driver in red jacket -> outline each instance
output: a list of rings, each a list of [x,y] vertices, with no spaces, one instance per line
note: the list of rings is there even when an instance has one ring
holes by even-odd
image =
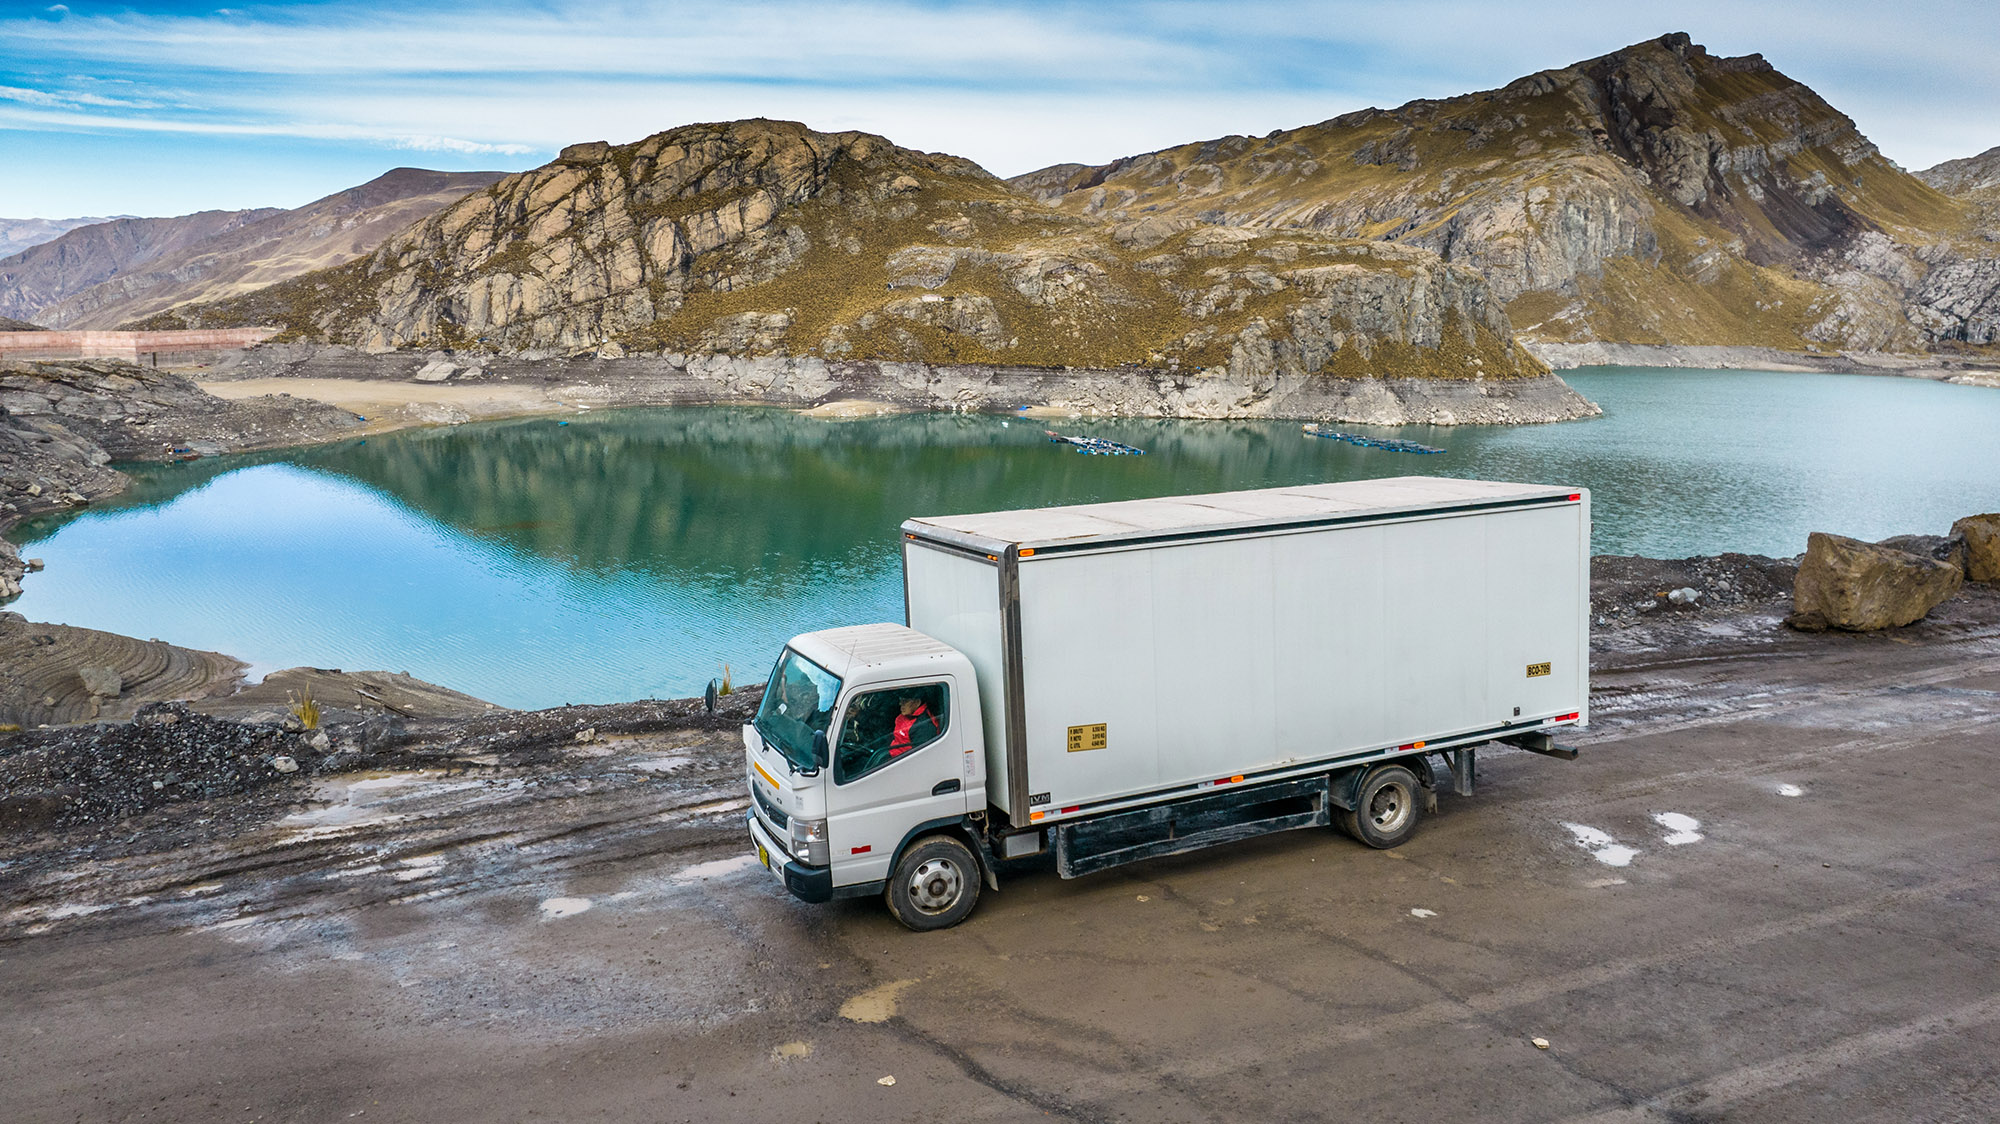
[[[899,756],[911,749],[914,737],[925,732],[920,727],[920,723],[928,722],[932,735],[941,730],[941,722],[917,695],[906,695],[899,700],[899,712],[893,721],[893,728],[889,751],[891,757]]]

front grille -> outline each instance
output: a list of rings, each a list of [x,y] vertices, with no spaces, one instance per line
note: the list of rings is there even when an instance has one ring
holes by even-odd
[[[753,797],[774,829],[784,833],[788,828],[788,818],[781,808],[765,794],[759,786],[753,782],[751,786]]]

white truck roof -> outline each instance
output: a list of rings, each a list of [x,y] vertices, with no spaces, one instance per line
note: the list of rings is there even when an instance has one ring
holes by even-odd
[[[1027,549],[1088,544],[1314,523],[1330,519],[1423,512],[1564,498],[1580,491],[1574,488],[1437,477],[1403,477],[987,513],[915,518],[902,525],[905,534],[996,552],[1012,545]]]
[[[877,669],[887,675],[924,674],[933,663],[961,657],[955,649],[931,637],[904,626],[884,623],[842,627],[814,632],[795,638],[792,645],[799,653],[842,680],[850,678],[851,673],[864,668]]]

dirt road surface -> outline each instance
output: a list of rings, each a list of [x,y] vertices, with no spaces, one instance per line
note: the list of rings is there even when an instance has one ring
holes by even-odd
[[[1069,881],[1026,861],[957,930],[910,935],[871,900],[814,907],[789,899],[745,853],[737,746],[724,734],[686,731],[589,743],[558,767],[362,774],[319,780],[313,800],[274,808],[261,828],[165,851],[98,846],[89,862],[0,864],[0,1115],[11,1121],[1245,1121],[1986,1121],[2000,1118],[2000,592],[1976,591],[1936,620],[1886,636],[1793,637],[1753,614],[1711,628],[1714,643],[1660,653],[1628,637],[1596,676],[1595,721],[1575,762],[1487,752],[1474,798],[1441,794],[1439,813],[1402,849],[1374,853],[1328,831],[1297,832]]]

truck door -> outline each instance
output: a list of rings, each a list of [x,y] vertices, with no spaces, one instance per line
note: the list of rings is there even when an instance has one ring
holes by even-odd
[[[886,878],[898,844],[913,827],[931,820],[960,818],[967,808],[961,755],[962,730],[955,713],[955,681],[948,677],[876,688],[858,693],[848,701],[832,746],[833,787],[828,798],[828,835],[834,885],[845,886]]]

